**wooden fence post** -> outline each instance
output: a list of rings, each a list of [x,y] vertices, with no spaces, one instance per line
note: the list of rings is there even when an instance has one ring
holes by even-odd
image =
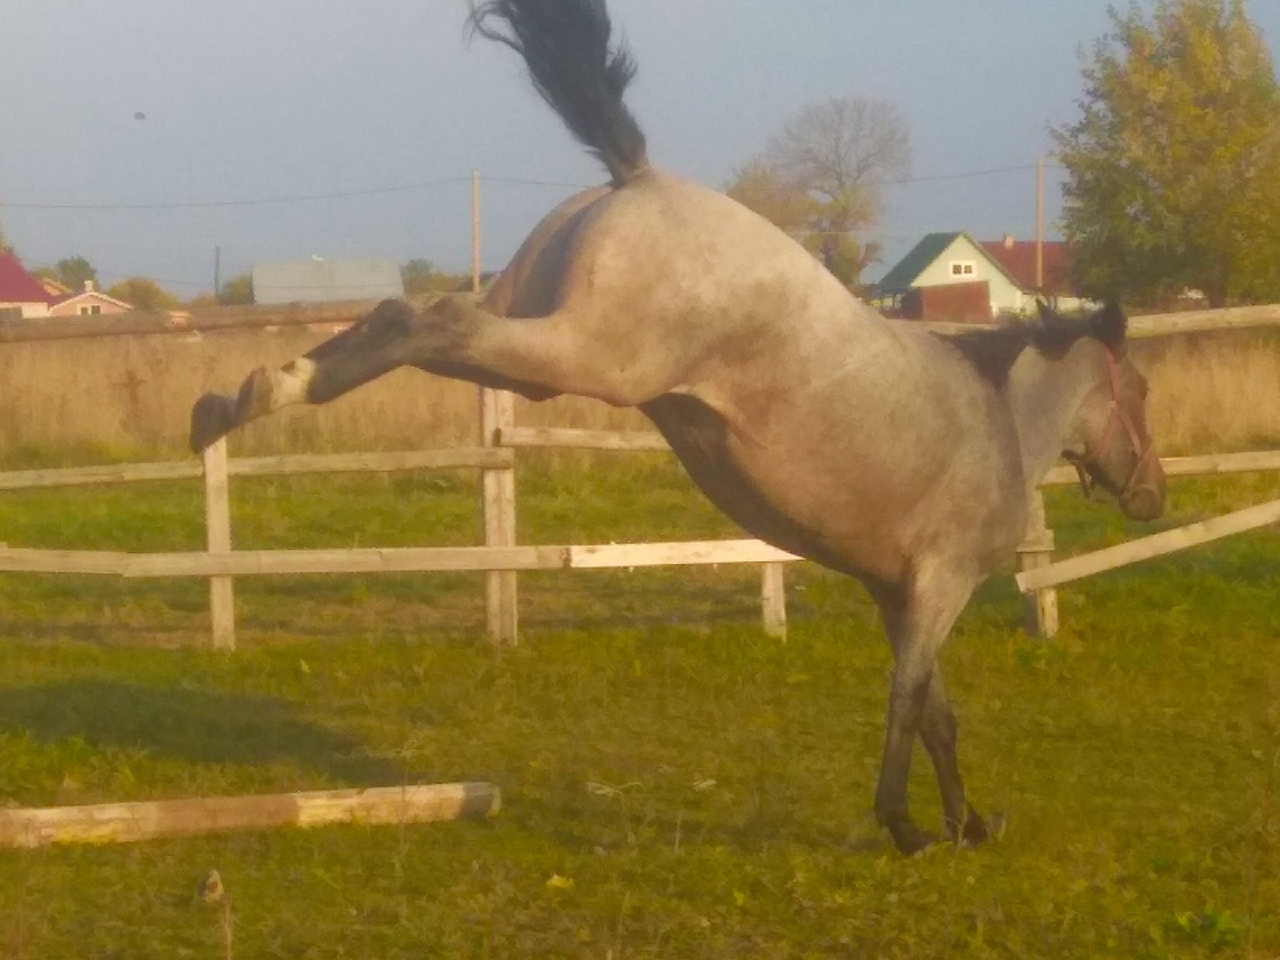
[[[1048,529],[1043,494],[1038,488],[1032,496],[1025,539],[1018,549],[1018,564],[1019,572],[1045,567],[1051,563],[1055,540],[1052,530]],[[1059,616],[1057,594],[1054,588],[1046,588],[1024,596],[1024,627],[1031,635],[1043,638],[1052,638],[1059,630]]]
[[[206,510],[206,539],[208,553],[231,553],[231,537],[227,449],[227,439],[223,438],[203,450]],[[215,649],[233,650],[236,644],[233,581],[230,576],[212,576],[210,580],[210,606],[212,629],[212,642]]]
[[[773,637],[785,642],[787,637],[787,621],[785,595],[784,563],[764,563],[762,567],[762,599],[763,627],[767,636]]]
[[[512,467],[491,468],[482,470],[482,510],[485,545],[491,547],[516,547],[515,471]],[[515,571],[489,571],[486,582],[486,616],[488,632],[492,643],[514,645],[518,639],[518,611],[517,578]],[[481,388],[480,396],[481,446],[498,448],[502,443],[502,433],[514,426],[514,398],[511,392]]]

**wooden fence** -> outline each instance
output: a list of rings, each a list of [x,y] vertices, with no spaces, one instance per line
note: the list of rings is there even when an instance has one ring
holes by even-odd
[[[487,572],[486,607],[489,634],[496,642],[513,643],[518,635],[517,572],[521,570],[632,567],[657,565],[750,563],[762,565],[761,593],[764,627],[771,635],[785,636],[786,620],[782,565],[798,558],[755,540],[593,545],[523,546],[516,543],[515,450],[544,447],[623,451],[669,449],[659,434],[517,427],[510,394],[480,391],[480,445],[470,449],[382,454],[276,457],[228,460],[224,441],[207,450],[202,462],[142,464],[0,474],[0,490],[204,477],[206,497],[207,548],[204,552],[140,554],[109,552],[12,549],[0,545],[0,572],[100,574],[127,577],[195,576],[210,579],[213,645],[230,650],[235,644],[233,577],[251,575],[475,570]],[[483,471],[484,545],[478,547],[369,549],[236,551],[232,545],[228,489],[232,476],[474,467]],[[1052,563],[1053,540],[1039,498],[1020,556],[1019,587],[1029,594],[1029,627],[1047,636],[1057,630],[1056,584],[1280,520],[1280,500],[1059,563]],[[344,304],[270,311],[240,310],[214,316],[146,316],[10,322],[0,325],[0,343],[8,341],[341,322],[358,316],[369,304]],[[1156,336],[1199,331],[1280,325],[1280,305],[1140,318],[1133,322],[1134,336]],[[1174,476],[1280,469],[1280,451],[1165,459],[1166,472]],[[1075,473],[1064,467],[1051,472],[1045,484],[1074,483]]]

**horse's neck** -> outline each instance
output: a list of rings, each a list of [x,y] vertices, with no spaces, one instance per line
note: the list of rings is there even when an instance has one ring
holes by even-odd
[[[1032,347],[1026,348],[1015,363],[1010,373],[1008,393],[1020,444],[1024,477],[1030,490],[1039,483],[1069,443],[1079,410],[1086,396],[1093,387],[1104,362],[1099,353],[1104,349],[1093,340],[1084,339],[1072,346],[1063,357],[1055,359],[1045,357]]]

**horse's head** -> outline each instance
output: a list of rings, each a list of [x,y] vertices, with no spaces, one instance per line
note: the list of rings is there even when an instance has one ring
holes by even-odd
[[[1086,492],[1096,485],[1115,495],[1123,513],[1134,520],[1152,520],[1162,515],[1165,492],[1165,476],[1148,431],[1146,414],[1147,382],[1130,360],[1126,343],[1127,320],[1120,307],[1112,302],[1088,319],[1089,333],[1102,347],[1092,374],[1093,383],[1078,411],[1063,456],[1076,467]]]

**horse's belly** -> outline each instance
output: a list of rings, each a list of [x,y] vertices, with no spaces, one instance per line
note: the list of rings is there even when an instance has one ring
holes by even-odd
[[[885,536],[883,519],[869,509],[860,516],[836,516],[824,508],[819,495],[808,496],[787,478],[793,465],[783,456],[765,451],[760,464],[745,463],[729,441],[727,426],[719,414],[701,401],[685,395],[667,395],[641,407],[665,437],[693,480],[714,504],[749,533],[773,545],[829,567],[863,579],[890,583],[898,580],[907,564],[907,553],[892,535]],[[810,477],[823,472],[815,465]]]

